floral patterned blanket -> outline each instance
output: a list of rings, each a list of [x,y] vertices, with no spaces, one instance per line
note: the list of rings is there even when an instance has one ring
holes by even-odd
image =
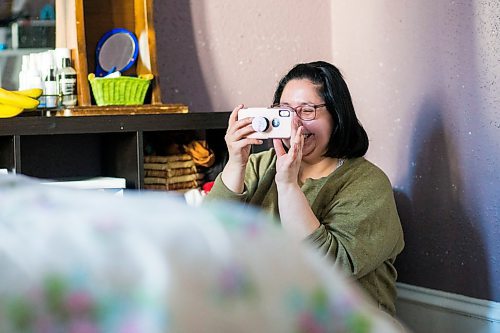
[[[311,250],[290,240],[273,221],[258,211],[227,203],[195,208],[188,206],[181,197],[151,192],[127,192],[122,198],[105,193],[45,186],[30,178],[12,175],[0,175],[0,332],[65,332],[82,333],[105,332],[127,333],[142,332],[306,332],[310,333],[335,332],[400,332],[400,328],[386,315],[374,308],[360,291]]]

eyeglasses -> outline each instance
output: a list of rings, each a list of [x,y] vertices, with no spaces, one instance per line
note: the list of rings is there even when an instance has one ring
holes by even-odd
[[[300,105],[296,107],[292,107],[286,104],[282,104],[276,103],[270,106],[273,108],[288,108],[294,111],[301,120],[308,121],[314,120],[316,117],[316,109],[322,107],[326,106],[326,104],[325,103],[321,104],[306,104]]]

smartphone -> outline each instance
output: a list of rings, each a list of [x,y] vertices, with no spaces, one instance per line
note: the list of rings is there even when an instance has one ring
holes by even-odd
[[[281,138],[291,138],[292,118],[292,113],[291,109],[284,107],[278,107],[276,108],[248,108],[240,109],[238,113],[238,120],[250,117],[253,118],[252,122],[252,126],[255,132],[249,135],[248,138],[264,139]]]

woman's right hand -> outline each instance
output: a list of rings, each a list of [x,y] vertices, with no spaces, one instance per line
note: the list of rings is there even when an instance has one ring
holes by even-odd
[[[260,145],[264,142],[262,140],[249,138],[247,136],[256,131],[252,128],[252,118],[245,118],[238,121],[238,111],[245,106],[241,104],[234,108],[230,116],[227,131],[225,136],[225,140],[229,155],[228,165],[237,166],[244,168],[247,164],[251,149],[251,145],[254,144]]]
[[[248,161],[252,144],[262,144],[262,140],[248,138],[247,136],[256,131],[252,127],[252,118],[247,118],[238,120],[238,111],[245,106],[241,104],[236,107],[231,113],[225,139],[229,155],[229,159],[224,168],[221,176],[224,184],[232,191],[236,193],[243,193],[244,189],[244,176],[246,165]]]

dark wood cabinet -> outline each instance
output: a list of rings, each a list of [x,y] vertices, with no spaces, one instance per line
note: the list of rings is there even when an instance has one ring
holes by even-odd
[[[128,189],[142,189],[144,174],[144,154],[147,145],[158,145],[174,141],[181,137],[185,140],[194,139],[205,139],[216,155],[217,163],[224,163],[227,154],[224,137],[230,112],[213,112],[206,113],[98,116],[72,117],[50,117],[34,116],[5,119],[0,120],[0,167],[18,173],[39,178],[55,179],[70,178],[97,177],[101,176],[125,178]]]
[[[73,178],[116,177],[125,178],[127,189],[144,189],[144,154],[157,148],[159,152],[163,145],[195,139],[205,139],[216,155],[216,165],[224,165],[227,153],[224,137],[230,112],[215,112],[205,113],[187,112],[187,105],[162,104],[156,58],[156,40],[153,15],[153,0],[56,0],[57,21],[56,28],[56,43],[58,47],[66,47],[72,50],[72,62],[78,73],[78,107],[59,110],[52,117],[29,115],[0,120],[0,169],[7,169],[13,172],[39,178],[54,179]],[[138,62],[124,75],[153,74],[154,78],[144,105],[99,107],[93,104],[87,75],[95,69],[95,51],[97,42],[104,33],[118,26],[133,31],[140,40]],[[66,112],[72,114],[68,118]]]

